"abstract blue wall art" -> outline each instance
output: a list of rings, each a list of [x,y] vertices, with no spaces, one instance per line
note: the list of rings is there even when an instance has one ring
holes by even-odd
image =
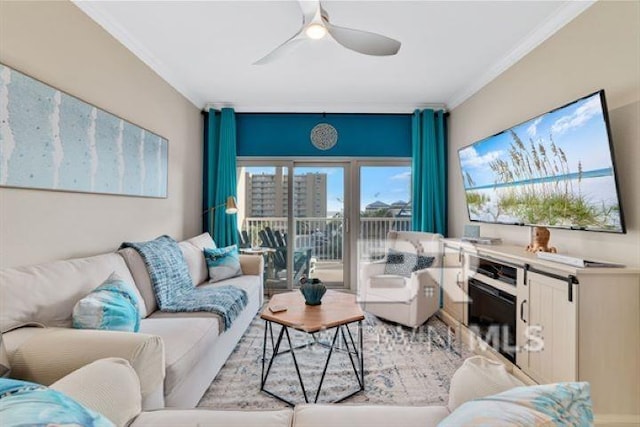
[[[163,198],[167,198],[168,172],[168,140],[162,137],[4,65],[0,64],[0,186],[65,191]]]

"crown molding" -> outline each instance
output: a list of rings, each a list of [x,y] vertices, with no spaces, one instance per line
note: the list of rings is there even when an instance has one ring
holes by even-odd
[[[197,108],[201,107],[205,101],[187,87],[174,72],[161,61],[154,56],[148,49],[113,19],[111,15],[100,9],[99,2],[94,2],[87,0],[72,0],[74,4],[95,22],[110,34],[150,68],[171,86],[188,100]]]
[[[349,113],[356,114],[360,113],[365,114],[411,114],[417,109],[423,109],[446,110],[446,105],[441,103],[347,103],[325,104],[311,103],[279,104],[248,104],[225,102],[207,102],[202,110],[206,111],[213,109],[218,110],[222,108],[232,108],[239,113]]]
[[[546,40],[571,21],[595,3],[598,0],[570,0],[544,22],[538,26],[531,32],[511,51],[496,63],[477,79],[453,95],[447,104],[450,110],[457,107],[476,93],[512,66]]]

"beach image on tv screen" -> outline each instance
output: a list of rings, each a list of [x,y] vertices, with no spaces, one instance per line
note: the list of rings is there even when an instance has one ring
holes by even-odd
[[[541,225],[602,231],[622,232],[623,230],[607,127],[599,92],[557,110],[550,112],[460,150],[459,155],[469,215],[471,220],[512,224]]]

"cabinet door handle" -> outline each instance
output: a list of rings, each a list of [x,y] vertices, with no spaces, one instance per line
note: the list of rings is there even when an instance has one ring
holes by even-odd
[[[460,279],[461,272],[458,272],[456,276],[456,284],[458,287],[462,287],[462,283]]]
[[[524,304],[528,302],[527,301],[526,299],[522,301],[520,307],[520,318],[524,323],[528,323],[527,322],[524,318]]]

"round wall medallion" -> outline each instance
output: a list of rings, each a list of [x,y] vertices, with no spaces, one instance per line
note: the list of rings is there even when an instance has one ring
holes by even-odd
[[[337,142],[338,138],[338,133],[336,129],[331,125],[326,123],[320,123],[314,127],[311,131],[310,136],[311,141],[314,147],[321,150],[328,150],[335,146]]]

